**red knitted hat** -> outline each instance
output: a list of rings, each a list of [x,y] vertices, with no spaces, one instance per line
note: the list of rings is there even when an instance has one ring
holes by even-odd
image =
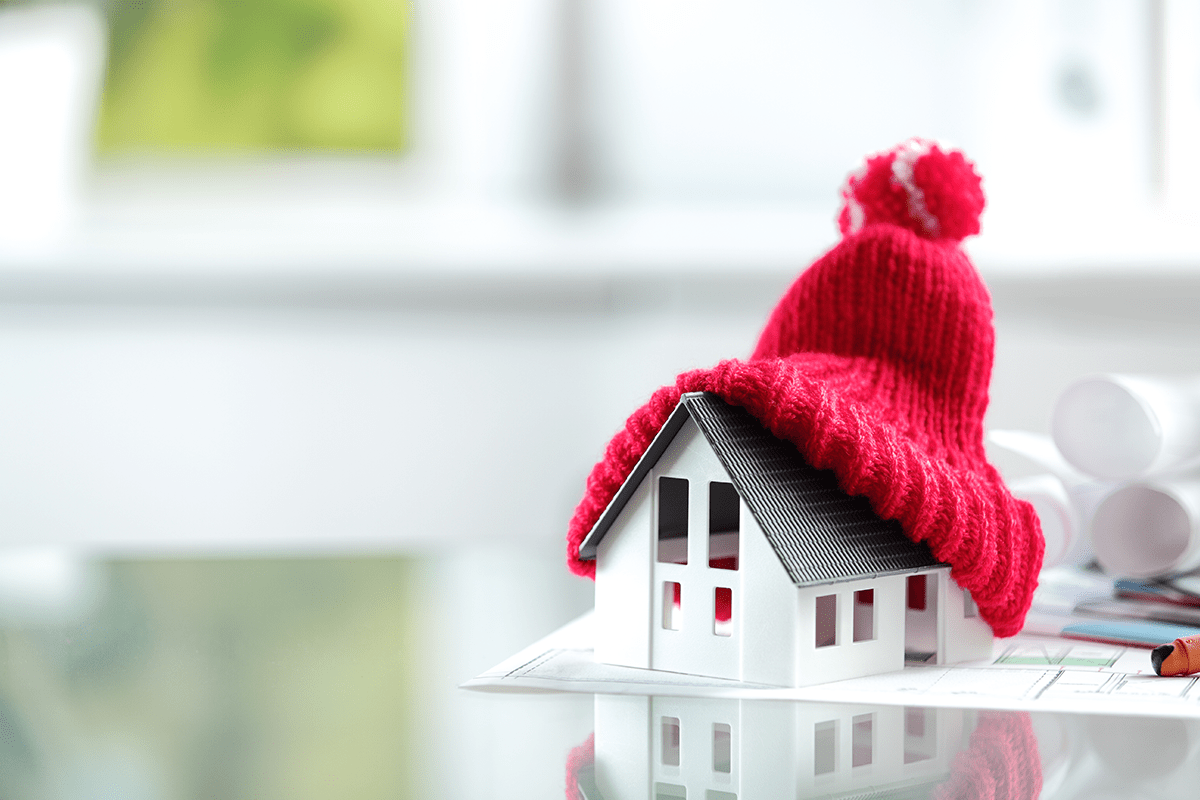
[[[913,140],[873,157],[846,181],[839,223],[844,239],[798,277],[772,313],[750,361],[728,360],[713,368],[684,373],[630,417],[593,471],[568,531],[568,562],[574,573],[595,577],[595,562],[578,559],[579,546],[685,392],[708,391],[748,410],[779,438],[792,442],[812,466],[833,471],[845,492],[867,497],[880,517],[898,520],[911,540],[927,543],[936,558],[951,565],[951,576],[969,592],[998,637],[1017,634],[1030,605],[1045,546],[1033,506],[1013,498],[984,454],[982,424],[995,346],[990,297],[958,242],[977,231],[984,200],[978,175],[962,154],[921,140]]]

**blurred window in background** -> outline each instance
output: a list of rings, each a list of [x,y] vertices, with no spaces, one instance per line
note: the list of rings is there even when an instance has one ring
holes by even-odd
[[[100,152],[163,150],[255,150],[274,149],[398,151],[406,144],[407,52],[410,0],[113,0],[108,7],[110,53],[97,133]]]

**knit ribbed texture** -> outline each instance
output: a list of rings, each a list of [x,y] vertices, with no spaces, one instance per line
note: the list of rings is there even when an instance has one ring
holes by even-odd
[[[935,557],[951,565],[953,579],[970,593],[998,637],[1018,633],[1032,600],[1045,544],[1032,505],[1013,498],[984,454],[982,421],[987,404],[994,345],[990,298],[976,271],[953,239],[924,237],[895,224],[874,222],[851,234],[798,278],[773,312],[750,361],[726,361],[713,368],[684,373],[631,416],[594,469],[568,531],[569,564],[574,572],[594,577],[595,564],[578,560],[579,546],[685,392],[708,391],[746,409],[777,437],[793,443],[813,467],[833,470],[843,491],[866,497],[880,517],[898,520],[910,539],[927,543]]]

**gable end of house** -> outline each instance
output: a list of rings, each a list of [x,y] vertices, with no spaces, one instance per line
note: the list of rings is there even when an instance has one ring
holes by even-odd
[[[865,498],[850,496],[839,487],[833,473],[812,468],[792,443],[777,439],[750,413],[710,393],[686,393],[580,547],[581,559],[595,559],[599,543],[689,417],[693,420],[733,482],[736,489],[795,585],[817,585],[948,567],[935,559],[926,544],[910,541],[897,521],[881,520]]]

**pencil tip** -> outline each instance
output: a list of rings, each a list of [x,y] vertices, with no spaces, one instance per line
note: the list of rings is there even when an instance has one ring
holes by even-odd
[[[1150,656],[1152,664],[1156,673],[1161,676],[1162,673],[1161,668],[1164,660],[1174,652],[1174,644],[1165,644],[1153,649]]]

